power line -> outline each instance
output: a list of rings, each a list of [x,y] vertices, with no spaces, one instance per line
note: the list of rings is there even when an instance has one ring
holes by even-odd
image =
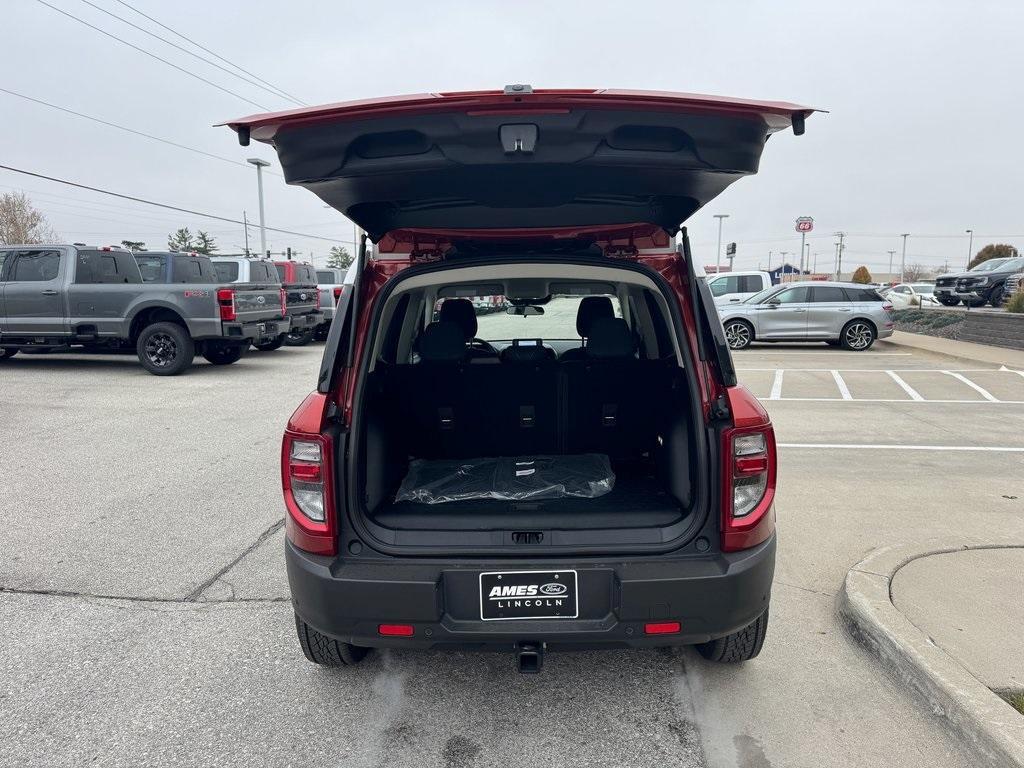
[[[260,89],[272,95],[276,98],[283,98],[301,106],[305,106],[301,102],[235,72],[155,33],[120,16],[88,0],[80,0],[85,4],[151,37],[175,48],[210,66],[214,67],[250,85]]]
[[[135,129],[83,113],[1,87],[0,92],[40,105],[100,124],[105,126],[114,128],[171,146],[248,169],[248,165],[243,162],[226,157],[214,154],[140,131]],[[267,172],[281,177],[281,175],[268,170]]]
[[[247,222],[226,217],[201,212],[172,205],[148,200],[134,196],[119,193],[29,171],[5,165],[0,165],[0,169],[5,170],[107,195],[201,217],[245,226]],[[349,241],[326,237],[266,226],[266,230],[310,239],[321,240],[329,242],[351,242]]]
[[[136,8],[123,0],[114,0],[121,5],[131,10],[167,31],[240,71],[248,75],[296,103],[307,107],[307,103],[297,98],[246,69],[234,63],[185,35],[173,29]]]
[[[223,87],[195,73],[129,42],[86,21],[43,0],[36,0],[41,4],[104,35],[154,59],[158,60],[179,71],[205,83],[223,92],[255,106],[264,111],[269,111],[269,108],[251,100],[240,94]]]

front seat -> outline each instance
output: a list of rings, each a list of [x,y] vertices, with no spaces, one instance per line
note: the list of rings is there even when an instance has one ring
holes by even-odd
[[[606,296],[586,296],[581,301],[577,310],[576,329],[581,338],[581,346],[567,350],[561,355],[560,360],[584,360],[589,358],[586,352],[587,340],[590,336],[594,322],[600,319],[614,318],[614,311],[611,299]]]
[[[461,298],[457,299],[447,299],[442,303],[439,314],[439,321],[455,323],[462,329],[464,340],[468,347],[467,353],[470,358],[498,358],[498,352],[486,341],[476,338],[478,325],[475,308],[470,300]]]

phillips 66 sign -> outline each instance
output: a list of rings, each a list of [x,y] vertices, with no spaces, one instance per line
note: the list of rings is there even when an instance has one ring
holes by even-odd
[[[796,224],[795,228],[797,232],[806,233],[813,230],[813,218],[811,217],[803,216],[796,219]]]

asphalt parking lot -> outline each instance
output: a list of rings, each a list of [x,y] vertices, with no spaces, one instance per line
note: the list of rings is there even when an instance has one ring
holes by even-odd
[[[818,766],[971,766],[974,762],[938,720],[849,637],[836,614],[836,594],[848,569],[876,547],[991,531],[1023,533],[1024,374],[881,343],[860,355],[816,346],[756,346],[735,356],[741,380],[763,399],[775,422],[780,447],[779,554],[768,639],[761,657],[741,667],[714,666],[685,651],[618,651],[548,655],[541,676],[517,675],[510,654],[377,653],[354,669],[326,671],[305,662],[294,636],[283,568],[278,449],[285,418],[314,383],[321,346],[251,354],[229,369],[200,363],[186,376],[161,380],[144,373],[133,357],[19,356],[0,368],[2,519],[0,538],[0,765],[303,765],[476,767],[529,765]]]

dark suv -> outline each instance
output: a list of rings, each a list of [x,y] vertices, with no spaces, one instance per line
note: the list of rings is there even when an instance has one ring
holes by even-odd
[[[503,648],[516,653],[521,671],[537,671],[546,648],[694,645],[709,659],[740,662],[758,655],[766,634],[775,552],[775,438],[768,414],[737,378],[710,290],[696,274],[683,221],[741,176],[755,173],[766,139],[791,126],[799,134],[812,110],[791,104],[636,91],[534,90],[511,85],[503,91],[414,96],[255,116],[230,123],[244,145],[252,138],[274,144],[288,181],[306,186],[358,224],[378,246],[370,262],[362,240],[354,289],[344,293],[327,341],[317,388],[296,410],[286,428],[281,454],[287,530],[286,561],[299,639],[309,661],[331,666],[355,663],[372,647]],[[473,298],[501,296],[508,312],[476,316]]]

